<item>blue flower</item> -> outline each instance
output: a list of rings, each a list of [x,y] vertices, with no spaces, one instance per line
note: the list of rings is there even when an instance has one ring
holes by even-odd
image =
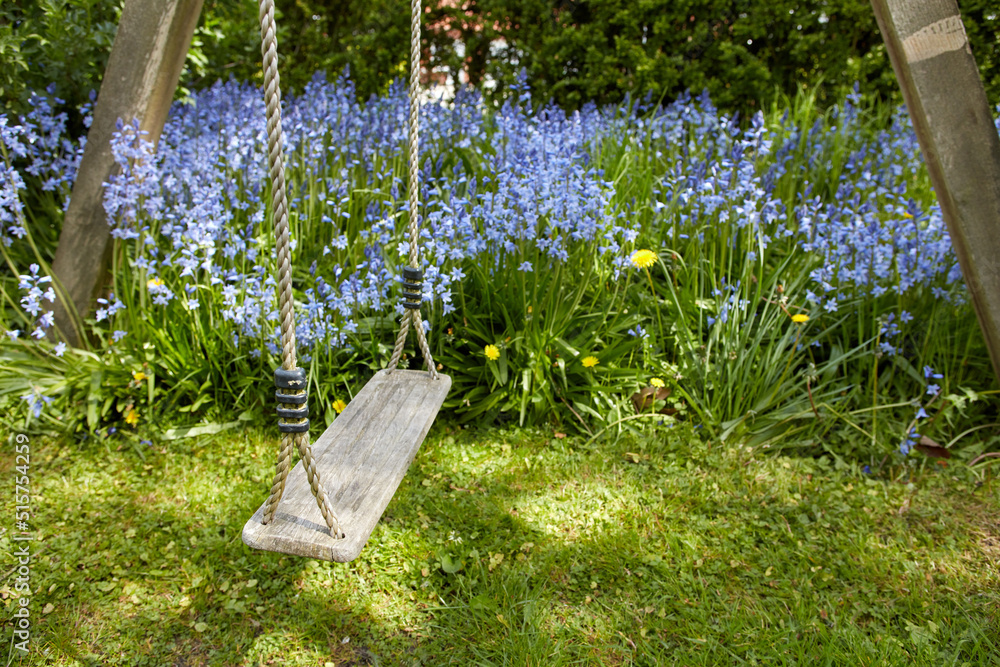
[[[935,384],[928,384],[926,390],[926,395],[935,395],[939,393],[941,389],[939,385]]]
[[[30,394],[21,395],[20,398],[28,402],[31,410],[35,418],[40,417],[43,407],[53,401],[53,398],[44,395],[40,393],[39,388],[35,387]]]
[[[646,330],[642,326],[637,324],[636,326],[628,331],[629,335],[638,338],[646,338],[647,334]]]
[[[916,429],[912,429],[907,436],[900,444],[899,451],[904,455],[908,455],[912,449],[919,441],[921,435],[914,430]]]

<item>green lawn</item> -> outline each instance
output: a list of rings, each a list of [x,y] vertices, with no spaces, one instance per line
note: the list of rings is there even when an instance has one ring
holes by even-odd
[[[819,460],[790,458],[704,444],[684,425],[659,430],[658,435],[592,444],[542,431],[466,430],[436,425],[360,558],[350,565],[332,564],[252,551],[239,540],[243,524],[267,494],[276,436],[259,430],[135,446],[125,440],[31,443],[31,488],[35,501],[31,655],[23,664],[86,665],[407,665],[902,664],[995,665],[1000,657],[1000,483],[975,477],[961,464],[928,466],[909,484],[878,479]],[[16,608],[12,494],[4,494],[2,552],[5,622]],[[14,485],[13,443],[2,457],[4,475]]]

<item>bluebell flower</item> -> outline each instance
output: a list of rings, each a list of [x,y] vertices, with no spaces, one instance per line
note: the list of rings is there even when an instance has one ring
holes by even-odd
[[[900,444],[899,451],[904,455],[908,455],[913,448],[919,441],[921,435],[914,430],[916,429],[911,429],[907,436],[903,440]]]
[[[629,335],[638,338],[646,338],[647,334],[646,330],[642,326],[637,324],[636,326],[628,331]]]
[[[29,408],[32,412],[35,418],[39,418],[45,405],[52,403],[53,399],[40,393],[39,388],[35,387],[30,394],[21,395],[20,398],[28,402],[29,404]]]
[[[926,395],[935,395],[940,392],[940,386],[936,384],[928,384],[926,390]]]

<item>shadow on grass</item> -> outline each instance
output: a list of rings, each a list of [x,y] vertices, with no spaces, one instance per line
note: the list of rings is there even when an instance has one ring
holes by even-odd
[[[886,517],[894,489],[882,494],[887,500],[843,491],[843,480],[831,485],[801,461],[785,467],[772,461],[746,463],[706,449],[686,434],[584,450],[542,437],[454,432],[439,426],[428,439],[360,558],[351,564],[332,564],[249,550],[239,539],[243,524],[266,494],[273,443],[259,433],[176,443],[144,461],[127,449],[110,456],[101,448],[53,449],[60,455],[38,473],[43,497],[37,519],[46,534],[33,608],[41,617],[35,644],[70,664],[191,665],[538,664],[738,664],[760,660],[774,663],[922,660],[987,664],[1000,656],[996,593],[981,589],[984,579],[953,564],[927,573],[927,559],[963,544],[945,539],[956,527],[946,522],[917,538],[906,523]]]

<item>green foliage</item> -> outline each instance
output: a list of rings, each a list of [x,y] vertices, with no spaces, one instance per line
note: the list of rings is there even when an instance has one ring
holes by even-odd
[[[33,92],[41,92],[53,85],[55,95],[65,101],[68,110],[75,110],[89,101],[90,91],[98,91],[117,27],[123,0],[21,0],[0,4],[0,60],[4,65],[0,70],[0,111],[22,113],[27,110],[29,95]],[[76,132],[83,131],[80,124]]]
[[[589,260],[596,251],[590,244],[578,246],[568,260],[548,266],[544,254],[526,245],[517,258],[531,260],[536,270],[528,274],[511,267],[473,266],[458,295],[460,321],[447,320],[437,358],[453,377],[453,390],[445,407],[452,407],[462,421],[494,422],[516,419],[522,425],[576,417],[571,427],[578,429],[594,419],[601,421],[618,408],[621,395],[631,392],[639,378],[636,371],[620,364],[637,343],[626,331],[637,323],[637,317],[623,314],[625,289],[608,289],[615,283],[607,266]],[[487,345],[496,347],[499,357],[493,361],[486,352]],[[599,362],[593,367],[583,362],[590,356]],[[606,274],[598,276],[590,275],[595,271]]]
[[[275,3],[281,80],[286,92],[300,92],[317,72],[325,72],[332,77],[347,69],[355,85],[359,101],[384,92],[393,80],[405,78],[408,70],[409,46],[409,5],[390,0],[280,0]],[[257,4],[256,0],[208,0],[202,11],[202,20],[195,34],[182,84],[189,88],[200,88],[229,77],[261,85],[263,81]]]
[[[1000,32],[1000,9],[994,0],[957,0],[972,53],[978,66],[990,105],[994,107],[1000,104],[1000,41],[997,37]]]
[[[667,0],[552,2],[541,0],[466,0],[460,3],[427,2],[422,40],[425,66],[437,76],[446,73],[486,88],[495,101],[503,98],[525,67],[539,100],[553,99],[565,108],[577,108],[588,101],[618,102],[628,94],[670,100],[683,91],[707,89],[721,109],[750,112],[768,105],[781,95],[793,96],[800,86],[817,87],[820,107],[829,106],[859,80],[864,93],[898,101],[898,89],[869,3],[864,0],[796,1],[690,0],[681,4]],[[28,94],[53,85],[71,113],[99,88],[123,0],[26,0],[0,7],[0,101],[7,110],[24,112]],[[318,70],[332,77],[348,68],[359,100],[385,92],[391,82],[407,75],[410,13],[405,3],[388,1],[280,0],[276,4],[282,81],[287,91],[300,91]],[[257,4],[252,0],[206,0],[182,76],[180,94],[232,77],[240,81],[262,82]],[[991,104],[1000,104],[1000,47],[995,37],[1000,19],[990,0],[962,0],[960,8]]]
[[[551,97],[564,108],[578,108],[587,101],[618,102],[627,94],[670,100],[687,89],[697,93],[706,88],[722,110],[755,111],[779,94],[794,94],[799,86],[821,84],[821,103],[828,106],[858,80],[866,93],[892,98],[897,89],[870,5],[863,0],[753,2],[745,0],[696,0],[680,3],[664,0],[589,0],[574,2],[471,0],[455,6],[442,4],[432,9],[429,25],[443,63],[456,75],[464,66],[474,86],[491,79],[502,97],[520,69],[525,67],[539,100]]]
[[[800,86],[818,87],[820,106],[829,106],[859,80],[864,93],[898,101],[898,88],[869,2],[860,0],[754,2],[749,0],[692,0],[680,3],[664,0],[586,0],[579,2],[559,2],[507,0],[469,0],[458,5],[440,4],[431,10],[428,28],[436,48],[434,59],[456,77],[463,68],[473,86],[490,80],[500,98],[524,67],[540,100],[552,99],[565,108],[578,108],[587,101],[618,102],[628,94],[670,100],[686,89],[696,93],[706,88],[722,110],[752,112],[782,95],[794,95]],[[1000,81],[997,77],[996,12],[991,2],[973,0],[960,3],[991,103],[1000,104]]]

